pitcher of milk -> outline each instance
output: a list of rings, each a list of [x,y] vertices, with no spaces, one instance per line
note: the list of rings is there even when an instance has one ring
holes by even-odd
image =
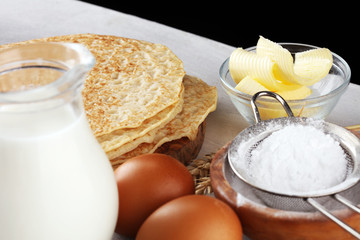
[[[95,60],[89,51],[80,45],[71,43],[33,43],[0,51],[0,240],[111,240],[116,222],[118,210],[118,196],[115,179],[111,165],[105,154],[92,133],[82,106],[81,90],[87,73],[93,66]]]

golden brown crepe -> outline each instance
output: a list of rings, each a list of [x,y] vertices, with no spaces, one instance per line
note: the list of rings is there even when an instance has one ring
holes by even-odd
[[[186,75],[182,61],[168,48],[161,44],[156,44],[145,41],[114,36],[91,34],[76,34],[70,35],[49,37],[4,45],[0,46],[0,50],[20,44],[39,42],[69,42],[82,44],[94,55],[96,62],[86,78],[82,94],[85,110],[91,129],[113,164],[138,154],[153,152],[164,143],[186,137],[191,140],[195,139],[200,124],[204,121],[208,114],[216,109],[217,95],[216,88],[208,85],[200,79],[193,76]]]

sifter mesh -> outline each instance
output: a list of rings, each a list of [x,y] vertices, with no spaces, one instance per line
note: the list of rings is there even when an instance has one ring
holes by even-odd
[[[256,93],[252,98],[251,103],[255,116],[256,124],[244,130],[238,134],[232,142],[229,148],[227,157],[231,168],[235,175],[247,184],[254,188],[254,192],[264,203],[270,207],[290,211],[306,211],[317,210],[336,223],[357,238],[360,239],[360,233],[356,231],[329,212],[324,206],[326,202],[333,198],[360,214],[360,209],[340,194],[348,191],[358,183],[360,178],[360,139],[344,128],[321,120],[317,121],[306,118],[294,117],[290,108],[284,99],[276,93],[265,91]],[[277,189],[275,190],[271,189],[260,182],[255,182],[247,168],[251,160],[252,152],[259,146],[261,142],[273,133],[290,124],[301,125],[312,125],[324,133],[332,136],[340,145],[346,155],[345,161],[342,163],[346,170],[343,178],[339,183],[319,189],[306,191],[297,191]],[[279,118],[263,121],[261,121],[259,112],[255,103],[256,97],[265,96],[273,97],[281,103],[288,115],[288,118]],[[287,179],[282,179],[282,181],[287,181]],[[322,174],[318,172],[315,174]]]
[[[292,118],[288,117],[262,121],[241,132],[234,140],[230,146],[228,153],[229,161],[230,165],[237,176],[248,184],[255,188],[255,192],[268,206],[279,209],[297,211],[306,211],[313,210],[313,207],[307,203],[304,199],[310,197],[315,198],[321,203],[328,201],[327,196],[337,193],[349,188],[357,183],[360,175],[358,164],[354,163],[359,152],[351,146],[359,140],[350,133],[335,125],[321,121],[316,121],[304,118]],[[252,152],[258,147],[260,143],[274,132],[281,129],[288,124],[292,124],[311,125],[333,136],[340,144],[346,155],[346,173],[342,182],[329,188],[325,189],[303,192],[295,192],[283,191],[279,189],[273,190],[255,181],[256,176],[252,176],[247,167],[250,164]]]
[[[234,190],[238,192],[242,195],[254,202],[272,208],[280,210],[288,211],[311,212],[318,211],[308,203],[305,198],[293,197],[275,194],[258,189],[250,185],[243,181],[235,174],[230,165],[229,160],[227,155],[224,162],[224,167],[225,177]],[[336,201],[333,197],[329,196],[313,198],[331,211],[342,209],[344,209],[344,205]],[[360,191],[360,183],[357,183],[356,185],[340,193],[344,197],[350,201],[355,204],[360,204],[360,194],[358,194]]]

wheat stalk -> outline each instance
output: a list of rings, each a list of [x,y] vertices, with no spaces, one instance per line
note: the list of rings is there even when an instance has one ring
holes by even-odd
[[[214,153],[210,153],[212,154],[206,154],[204,157],[193,160],[187,167],[193,177],[195,185],[195,194],[200,195],[207,195],[212,193],[211,183],[210,178],[210,167],[212,159],[214,155]]]

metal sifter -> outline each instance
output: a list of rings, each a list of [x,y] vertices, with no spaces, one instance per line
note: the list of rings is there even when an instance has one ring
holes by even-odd
[[[323,121],[315,121],[309,118],[301,117],[295,117],[286,101],[279,95],[275,93],[267,91],[262,91],[257,93],[252,97],[251,104],[256,122],[257,123],[245,129],[236,136],[230,146],[227,155],[230,167],[237,176],[244,182],[253,187],[254,191],[261,200],[268,206],[273,208],[291,211],[306,211],[317,210],[344,229],[360,240],[360,233],[356,231],[331,213],[323,204],[331,198],[360,214],[360,208],[342,194],[357,184],[360,179],[360,139],[347,130],[339,126]],[[335,140],[339,142],[346,155],[346,173],[344,179],[339,183],[331,187],[324,189],[301,192],[292,191],[272,190],[256,181],[255,182],[245,167],[239,167],[239,161],[241,162],[240,166],[246,166],[251,160],[251,153],[262,141],[273,133],[288,125],[289,124],[300,124],[306,126],[311,125],[332,136]],[[265,96],[275,98],[282,105],[288,116],[289,117],[278,118],[262,121],[256,103],[257,98]]]

